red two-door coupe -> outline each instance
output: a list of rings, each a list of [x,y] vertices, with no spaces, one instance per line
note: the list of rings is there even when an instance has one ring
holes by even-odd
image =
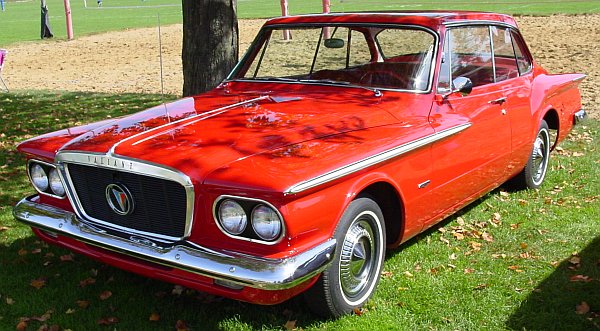
[[[130,271],[223,296],[260,304],[277,304],[304,291],[310,308],[321,315],[338,316],[352,312],[371,296],[379,280],[386,247],[393,248],[508,180],[524,188],[538,188],[545,179],[551,149],[567,135],[574,123],[585,118],[577,85],[586,76],[579,74],[551,75],[534,62],[513,18],[500,14],[469,12],[388,12],[296,16],[268,20],[238,66],[222,84],[210,92],[120,118],[54,132],[24,142],[17,148],[28,156],[27,171],[38,194],[21,200],[13,210],[16,218],[32,227],[35,234],[46,241]]]

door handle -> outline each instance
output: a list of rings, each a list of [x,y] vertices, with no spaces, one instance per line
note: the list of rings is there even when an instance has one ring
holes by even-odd
[[[507,99],[506,97],[502,97],[497,99],[489,101],[487,102],[490,104],[494,104],[501,105],[507,101]]]

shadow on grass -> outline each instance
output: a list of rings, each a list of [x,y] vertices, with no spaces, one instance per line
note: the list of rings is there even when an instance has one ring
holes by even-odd
[[[547,278],[541,282],[512,314],[506,322],[507,328],[515,330],[585,330],[600,329],[600,236],[597,236],[592,242],[576,255],[579,259],[579,264],[576,258],[568,257],[557,266],[555,271]],[[589,312],[585,307],[586,303],[589,307]],[[577,314],[578,305],[581,314]]]
[[[113,317],[118,321],[112,327],[125,330],[171,330],[181,320],[192,330],[239,329],[242,325],[246,329],[282,328],[289,320],[298,320],[302,326],[317,325],[322,322],[305,308],[301,296],[275,306],[260,306],[222,298],[191,290],[179,288],[172,284],[151,279],[117,269],[83,256],[73,255],[70,251],[43,243],[34,236],[13,241],[10,245],[0,248],[0,330],[13,330],[22,318],[38,318],[51,310],[51,318],[43,322],[30,319],[28,329],[36,330],[44,324],[59,326],[63,329],[82,330],[107,329],[98,323]],[[160,318],[157,322],[148,320],[154,314]],[[34,281],[41,281],[39,290],[33,286]]]

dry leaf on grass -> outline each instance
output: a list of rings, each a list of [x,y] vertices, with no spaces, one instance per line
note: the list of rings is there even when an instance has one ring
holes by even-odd
[[[30,282],[30,285],[35,288],[39,290],[39,289],[43,288],[46,284],[46,279],[44,278],[37,278],[39,279],[35,279]]]
[[[155,322],[160,320],[160,315],[157,313],[152,313],[149,317],[149,321],[151,321]]]
[[[110,291],[103,291],[99,296],[100,300],[106,300],[112,296],[112,292]]]
[[[296,328],[296,320],[290,320],[286,322],[284,326],[286,330],[295,330]]]
[[[576,305],[576,314],[581,315],[587,314],[590,310],[590,306],[584,301],[583,300],[580,304]]]
[[[99,319],[97,322],[98,325],[111,325],[115,324],[119,322],[119,319],[116,317],[104,317],[106,318]]]

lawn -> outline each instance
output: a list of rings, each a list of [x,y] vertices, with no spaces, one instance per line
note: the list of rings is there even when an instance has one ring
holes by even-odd
[[[181,0],[104,0],[102,8],[97,8],[95,0],[87,0],[87,8],[82,0],[71,0],[71,7],[75,36],[132,28],[157,26],[159,14],[161,24],[181,23]],[[469,1],[461,0],[435,1],[381,0],[331,0],[332,11],[383,10],[408,10],[453,9],[495,11],[511,14],[528,15],[547,15],[560,13],[573,14],[596,13],[600,12],[600,1],[567,0],[557,1],[539,0],[535,1],[509,0],[494,1],[484,0]],[[0,47],[5,47],[12,42],[39,40],[40,28],[40,10],[38,1],[19,1],[7,0],[6,11],[0,13]],[[277,16],[281,14],[278,0],[238,0],[238,17],[243,18],[261,18]],[[56,39],[66,39],[65,17],[63,0],[47,0],[50,16],[50,24]],[[291,14],[322,12],[321,0],[301,1],[291,0],[289,6]]]
[[[19,199],[34,192],[26,179],[23,157],[15,153],[15,143],[38,134],[90,121],[119,116],[160,103],[162,97],[154,95],[110,95],[85,93],[23,91],[0,95],[0,330],[13,330],[19,326],[29,330],[36,330],[45,325],[75,330],[173,330],[177,326],[194,330],[278,330],[295,327],[305,330],[495,330],[499,329],[528,330],[583,330],[598,329],[600,325],[600,211],[600,154],[598,147],[599,121],[589,121],[575,130],[561,148],[553,153],[549,175],[543,187],[535,191],[513,191],[499,189],[483,197],[458,214],[410,241],[399,249],[388,252],[382,279],[374,297],[361,313],[336,320],[323,320],[311,315],[298,298],[269,308],[206,295],[118,270],[62,249],[47,246],[36,239],[28,228],[14,221],[10,209]]]

